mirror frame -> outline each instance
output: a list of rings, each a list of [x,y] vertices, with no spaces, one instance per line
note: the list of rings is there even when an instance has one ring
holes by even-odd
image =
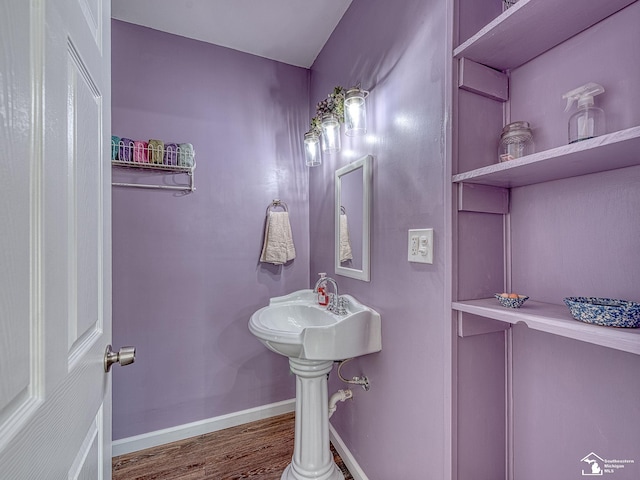
[[[373,155],[367,155],[335,171],[335,201],[334,210],[335,214],[334,245],[335,273],[339,275],[370,282],[370,238],[372,187],[372,167]],[[341,194],[341,177],[362,167],[363,191],[363,218],[362,227],[363,231],[362,240],[362,270],[340,266],[339,258],[339,236],[340,216]]]

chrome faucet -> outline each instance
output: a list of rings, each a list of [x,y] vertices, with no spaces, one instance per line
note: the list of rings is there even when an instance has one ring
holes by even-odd
[[[347,299],[340,296],[339,294],[337,282],[333,279],[329,277],[326,277],[322,279],[328,285],[332,285],[334,293],[329,293],[330,300],[328,305],[327,310],[338,315],[346,315],[347,313],[346,304],[347,306]]]

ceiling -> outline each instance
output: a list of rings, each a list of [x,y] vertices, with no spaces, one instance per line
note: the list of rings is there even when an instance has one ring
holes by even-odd
[[[304,68],[310,67],[353,0],[122,0],[112,0],[112,17],[119,20],[226,47]]]

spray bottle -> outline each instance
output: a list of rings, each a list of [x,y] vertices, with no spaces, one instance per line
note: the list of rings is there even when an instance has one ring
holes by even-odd
[[[605,133],[605,112],[600,108],[594,106],[594,96],[601,94],[605,91],[603,87],[596,83],[590,82],[563,95],[562,99],[567,99],[567,104],[565,112],[569,111],[574,101],[577,101],[577,112],[570,117],[568,127],[569,144],[592,138]]]

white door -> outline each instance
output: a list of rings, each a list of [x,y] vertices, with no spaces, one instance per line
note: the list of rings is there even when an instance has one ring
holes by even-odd
[[[103,369],[103,354],[111,339],[110,80],[110,0],[0,0],[0,478],[4,480],[110,479],[111,381]]]

